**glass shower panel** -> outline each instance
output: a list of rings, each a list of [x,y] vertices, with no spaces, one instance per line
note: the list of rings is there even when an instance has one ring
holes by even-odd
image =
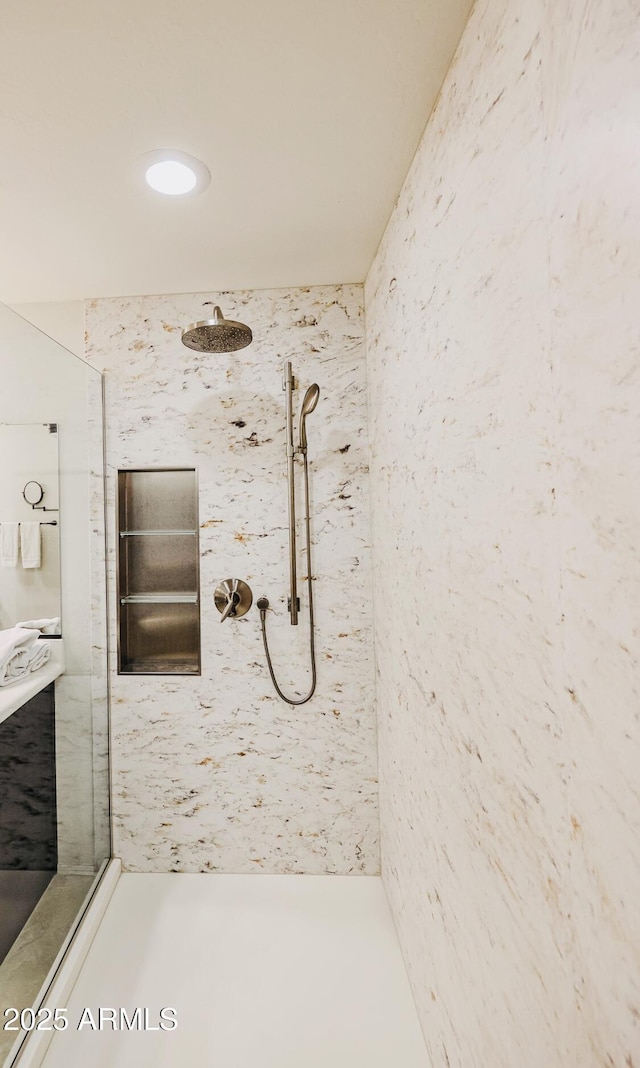
[[[6,1007],[38,1007],[110,856],[107,649],[103,447],[102,375],[6,306],[0,304],[0,470],[0,551],[10,542],[11,524],[19,523],[18,540],[22,544],[22,523],[56,522],[56,527],[41,527],[35,566],[28,567],[22,552],[0,569],[0,637],[8,649],[16,639],[16,623],[28,621],[37,669],[23,671],[23,662],[10,661],[17,675],[7,680],[8,667],[0,651],[0,1017]],[[58,458],[57,486],[35,446],[22,440],[17,426],[55,427]],[[36,492],[16,505],[12,470],[26,471],[25,458],[40,465],[31,477],[45,488],[44,498],[31,509]],[[0,1065],[7,1066],[15,1059],[24,1035],[0,1031]],[[56,550],[56,591],[45,567],[50,563],[54,534]]]

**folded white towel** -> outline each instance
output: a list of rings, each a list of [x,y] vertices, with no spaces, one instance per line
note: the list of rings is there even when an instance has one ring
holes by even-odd
[[[0,686],[5,686],[21,679],[29,672],[29,658],[27,650],[18,650],[8,659],[4,669],[4,674],[0,673]]]
[[[38,630],[30,630],[15,627],[7,630],[0,631],[0,686],[8,685],[21,679],[31,671],[41,666],[50,657],[50,648],[47,642],[38,643],[39,635]],[[44,659],[42,650],[46,648]]]
[[[0,669],[0,687],[5,687],[21,681],[32,672],[36,671],[48,661],[51,655],[51,648],[47,642],[39,642],[31,649],[18,650],[8,660],[3,671]]]
[[[22,628],[33,629],[38,630],[44,633],[55,634],[60,634],[60,617],[54,617],[50,618],[46,618],[30,620],[16,623],[15,627]]]
[[[20,542],[22,562],[23,568],[28,569],[39,568],[41,564],[41,545],[40,522],[27,522],[20,524]]]
[[[28,650],[29,654],[28,668],[29,672],[34,672],[44,665],[49,659],[51,655],[51,646],[46,641],[38,641]]]
[[[16,650],[28,648],[39,640],[39,631],[35,629],[30,629],[15,627],[0,631],[0,669],[7,657],[15,652]]]
[[[0,564],[5,567],[17,567],[18,558],[19,523],[14,522],[0,524]]]

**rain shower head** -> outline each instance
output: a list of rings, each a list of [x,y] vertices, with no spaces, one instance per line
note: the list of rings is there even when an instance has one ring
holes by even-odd
[[[252,341],[252,331],[248,326],[224,318],[219,307],[214,305],[212,318],[190,324],[182,333],[181,338],[184,345],[196,351],[206,353],[226,353],[241,349],[249,345]],[[204,306],[213,302],[207,301]]]
[[[319,399],[320,391],[319,386],[314,382],[307,390],[304,397],[301,409],[299,429],[299,447],[301,451],[306,452],[307,447],[306,426],[306,416],[314,411]]]

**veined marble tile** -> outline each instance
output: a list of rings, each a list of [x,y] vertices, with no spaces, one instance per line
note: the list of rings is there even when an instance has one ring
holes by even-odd
[[[330,286],[305,289],[94,300],[87,304],[88,358],[106,374],[110,596],[115,621],[114,578],[115,475],[118,467],[197,466],[199,479],[202,618],[202,677],[112,677],[115,852],[131,871],[375,872],[379,871],[376,738],[374,721],[367,437],[362,286]],[[265,663],[257,610],[221,626],[212,593],[220,580],[237,576],[270,600],[269,637],[280,685],[294,696],[306,692],[309,676],[304,546],[302,472],[298,469],[300,626],[291,628],[287,617],[288,545],[283,359],[290,357],[299,387],[295,395],[296,422],[305,387],[317,380],[321,390],[319,405],[307,422],[311,475],[313,566],[317,626],[318,686],[314,700],[298,709],[283,704],[273,692]],[[255,338],[250,348],[228,355],[199,355],[180,344],[181,329],[203,316],[203,300],[219,302],[226,316],[250,324]]]
[[[93,806],[94,794],[93,769],[92,695],[91,679],[87,676],[62,674],[55,684],[55,710],[58,872],[65,875],[93,873],[94,869],[94,819]]]
[[[638,365],[638,11],[632,5],[478,0],[365,285],[372,461],[372,497],[383,871],[413,984],[433,1065],[451,1068],[553,1068],[631,1065],[638,1060],[639,879],[637,670],[639,657],[637,575]]]
[[[637,533],[640,528],[640,396],[638,310],[640,306],[640,11],[636,5],[614,2],[604,5],[548,4],[547,61],[550,81],[561,81],[565,90],[549,117],[549,172],[548,195],[553,343],[559,408],[558,534],[561,547],[562,690],[569,769],[570,858],[575,967],[574,994],[576,1012],[582,1017],[593,1064],[636,1064],[640,1057],[640,560]]]

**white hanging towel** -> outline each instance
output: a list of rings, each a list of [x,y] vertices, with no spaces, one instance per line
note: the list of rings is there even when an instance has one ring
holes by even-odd
[[[19,523],[15,522],[9,522],[0,524],[0,564],[4,567],[16,567],[18,562]]]
[[[41,564],[41,547],[40,522],[28,522],[20,524],[20,543],[22,562],[22,567],[26,569],[39,568]]]

